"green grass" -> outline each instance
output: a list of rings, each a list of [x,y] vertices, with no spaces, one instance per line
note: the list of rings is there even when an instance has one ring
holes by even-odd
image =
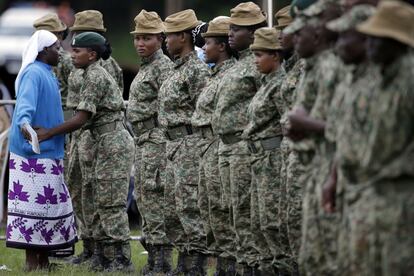
[[[5,245],[5,241],[0,241],[0,266],[6,265],[12,272],[0,271],[0,275],[14,275],[18,276],[25,275],[31,276],[38,275],[50,275],[69,276],[74,275],[78,276],[89,275],[126,275],[119,273],[97,273],[89,272],[85,267],[68,265],[64,263],[61,269],[52,273],[48,273],[44,271],[39,271],[27,273],[23,271],[25,260],[25,251],[16,249],[8,248]],[[141,244],[137,241],[131,241],[132,257],[132,261],[135,267],[136,271],[140,271],[146,263],[147,255],[142,253],[144,250]],[[214,275],[214,270],[213,268],[214,264],[213,260],[209,260],[209,268],[208,275]],[[82,242],[78,242],[76,245],[76,254],[79,254],[82,250]],[[175,267],[177,260],[177,252],[174,252],[173,257],[173,262]],[[135,235],[139,235],[139,231],[135,230],[130,234]],[[4,233],[4,229],[0,229],[0,233]],[[52,260],[52,262],[60,262],[58,261]],[[136,275],[139,273],[133,273]]]

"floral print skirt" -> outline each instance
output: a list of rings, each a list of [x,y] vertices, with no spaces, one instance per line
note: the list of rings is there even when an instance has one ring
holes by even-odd
[[[25,249],[36,249],[51,250],[67,248],[72,246],[77,240],[77,236],[73,210],[71,199],[66,185],[64,181],[63,166],[63,160],[43,159],[27,159],[16,154],[10,152],[9,173],[8,208],[6,235],[6,246],[11,247]]]

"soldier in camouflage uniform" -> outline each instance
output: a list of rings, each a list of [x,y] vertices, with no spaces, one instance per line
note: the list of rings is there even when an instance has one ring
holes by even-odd
[[[94,245],[92,235],[92,223],[95,210],[95,205],[90,199],[92,196],[92,187],[94,179],[92,171],[92,163],[95,158],[95,154],[93,150],[94,141],[89,130],[81,129],[70,133],[69,157],[67,173],[67,179],[71,193],[73,204],[81,234],[80,235],[83,241],[84,251],[71,262],[77,264],[82,263],[90,258],[94,251]],[[103,34],[106,30],[103,21],[103,16],[99,11],[91,10],[86,10],[75,14],[75,24],[69,29],[73,32],[93,31]],[[81,99],[81,92],[84,81],[84,70],[80,68],[74,68],[69,76],[68,83],[68,92],[66,104],[68,110],[75,111]],[[122,91],[123,87],[123,81],[122,70],[114,59],[111,56],[108,60],[99,59],[98,61],[103,68],[110,74],[117,83],[119,87],[118,91]]]
[[[73,62],[75,67],[84,69],[83,82],[80,100],[74,116],[61,125],[48,130],[41,129],[37,132],[41,141],[56,135],[70,132],[80,128],[89,129],[93,143],[94,158],[91,167],[92,181],[92,193],[89,201],[93,202],[95,208],[92,221],[93,233],[97,255],[92,264],[92,269],[97,270],[131,272],[133,269],[129,241],[130,237],[126,204],[129,182],[129,175],[132,164],[134,149],[133,140],[123,124],[125,106],[117,83],[97,61],[101,58],[106,59],[110,57],[111,49],[105,38],[94,32],[85,32],[76,36],[72,41],[73,53],[72,51]]]
[[[288,236],[281,230],[279,218],[282,212],[276,202],[280,202],[282,195],[282,186],[280,176],[281,163],[280,144],[282,140],[282,131],[280,121],[281,113],[277,98],[279,97],[280,87],[285,76],[285,71],[281,65],[282,57],[282,48],[278,40],[278,31],[273,28],[264,27],[257,30],[254,34],[254,43],[249,47],[254,53],[256,66],[259,72],[263,74],[262,85],[251,101],[247,110],[249,121],[247,126],[242,135],[247,142],[251,155],[251,164],[252,172],[251,185],[252,195],[251,199],[252,223],[258,223],[260,231],[265,239],[265,243],[255,243],[260,253],[260,270],[265,276],[286,271],[278,263],[272,264],[273,260],[282,260],[287,257],[287,246],[282,245],[282,240]]]
[[[412,167],[413,151],[413,98],[414,84],[412,76],[414,60],[413,51],[414,45],[412,19],[414,15],[414,8],[408,4],[396,1],[379,3],[377,12],[367,21],[357,26],[359,32],[368,35],[367,52],[368,58],[379,66],[383,75],[377,79],[375,73],[363,63],[361,67],[363,75],[354,77],[355,81],[344,91],[339,112],[333,112],[339,123],[334,132],[337,145],[337,159],[338,185],[343,186],[344,194],[344,212],[346,224],[348,247],[347,269],[342,275],[411,275],[414,267],[412,262],[414,241],[411,233],[414,229],[413,198],[414,190],[412,186],[413,171]],[[324,196],[326,208],[335,206],[334,197],[335,192],[334,185],[327,183]]]
[[[285,226],[288,238],[289,250],[291,257],[289,264],[293,270],[297,270],[297,259],[300,247],[301,229],[302,205],[302,186],[299,181],[303,169],[298,159],[297,153],[292,150],[292,141],[285,137],[283,137],[280,148],[282,159],[280,176],[284,195],[280,199],[279,207],[282,213],[280,217],[280,223],[282,230]],[[283,67],[286,72],[286,76],[281,84],[279,102],[280,111],[282,115],[280,122],[283,130],[288,123],[287,114],[289,110],[293,108],[293,104],[296,98],[296,89],[304,69],[304,60],[299,58],[298,54],[294,51],[293,34],[286,34],[282,31],[291,24],[292,20],[290,13],[291,6],[287,6],[276,13],[276,19],[278,23],[276,29],[280,30],[279,37],[283,51],[284,58]]]
[[[222,79],[225,73],[235,64],[236,60],[233,56],[234,54],[228,43],[229,17],[220,16],[210,21],[207,32],[202,34],[206,42],[204,49],[207,63],[213,63],[215,64],[210,73],[210,77],[206,80],[206,85],[200,94],[191,121],[193,125],[201,130],[202,139],[199,144],[200,152],[199,178],[198,187],[199,193],[198,202],[206,236],[209,254],[217,258],[216,275],[225,275],[226,265],[225,258],[230,256],[229,252],[234,252],[233,243],[234,235],[230,227],[230,221],[229,210],[223,202],[223,194],[220,177],[218,163],[218,149],[219,139],[214,133],[211,126],[211,119],[215,106],[215,98],[218,84]]]
[[[213,130],[220,136],[219,149],[219,168],[221,181],[223,186],[224,200],[231,211],[232,228],[235,233],[235,243],[236,251],[234,256],[239,264],[238,270],[243,269],[246,276],[253,273],[253,268],[258,265],[260,253],[254,245],[265,241],[259,229],[251,229],[251,173],[250,152],[246,142],[240,137],[248,123],[247,112],[248,105],[260,86],[260,80],[261,76],[254,66],[254,56],[249,47],[253,42],[253,34],[256,29],[266,26],[266,20],[258,6],[250,1],[240,4],[231,10],[229,41],[231,48],[239,52],[239,60],[224,76],[218,87],[217,102],[212,121]],[[229,270],[233,269],[234,264],[229,263]]]
[[[164,26],[162,21],[156,12],[149,12],[142,10],[135,18],[135,30],[130,33],[134,35],[134,44],[141,62],[139,71],[131,84],[127,114],[127,120],[131,122],[135,138],[135,191],[140,213],[144,221],[142,232],[147,242],[148,259],[147,264],[141,273],[146,276],[152,271],[156,273],[169,271],[171,267],[170,261],[171,257],[171,246],[164,230],[164,195],[166,160],[165,148],[166,138],[158,123],[158,91],[172,68],[173,64],[169,58],[162,53],[161,46],[163,38]]]
[[[200,24],[193,10],[185,10],[167,17],[164,23],[167,36],[167,48],[170,54],[174,59],[174,66],[168,77],[163,83],[159,92],[159,111],[158,118],[161,125],[165,128],[168,140],[166,145],[167,157],[166,185],[164,190],[165,198],[165,227],[167,236],[179,251],[179,263],[175,272],[184,272],[193,275],[204,275],[206,271],[206,239],[199,208],[197,204],[198,198],[198,172],[200,151],[197,146],[201,138],[199,130],[191,125],[191,120],[198,97],[205,84],[206,79],[209,73],[207,65],[200,60],[194,50],[195,28]]]
[[[335,88],[343,73],[341,63],[330,48],[335,36],[324,27],[325,22],[339,15],[339,9],[337,5],[328,1],[319,1],[303,11],[303,16],[308,18],[308,24],[315,20],[316,38],[316,45],[317,57],[316,67],[307,80],[314,84],[312,89],[303,81],[300,85],[298,107],[289,116],[288,134],[297,141],[302,140],[294,137],[298,134],[308,138],[303,142],[298,143],[309,147],[313,152],[308,161],[310,161],[305,169],[304,180],[306,184],[304,195],[303,209],[304,213],[303,220],[302,242],[300,256],[301,273],[305,275],[328,275],[335,274],[337,270],[336,255],[338,215],[325,213],[322,208],[320,195],[322,187],[328,177],[334,151],[334,145],[325,140],[323,134],[327,108],[331,100]],[[298,39],[298,52],[303,54],[303,48]],[[299,32],[299,37],[303,35],[303,28]],[[290,135],[295,131],[295,135]]]
[[[327,24],[327,28],[333,31],[339,32],[339,38],[336,44],[336,50],[341,59],[352,69],[343,78],[336,88],[328,113],[325,128],[325,137],[331,143],[335,143],[338,127],[342,127],[341,119],[345,114],[343,108],[345,104],[344,101],[348,101],[347,97],[351,99],[358,94],[361,89],[375,89],[374,86],[378,84],[377,74],[375,71],[376,67],[366,61],[366,54],[365,47],[360,46],[365,44],[366,36],[360,33],[355,30],[356,25],[367,19],[376,9],[371,6],[367,5],[358,5],[338,19],[332,21]],[[343,199],[344,188],[341,176],[336,189],[335,202],[335,206],[330,206],[326,211],[331,212],[336,211],[342,215],[338,238],[338,270],[341,275],[349,275],[350,262],[349,261],[350,256],[348,247],[349,243],[349,235],[350,231],[349,222],[347,218],[348,208],[348,201]],[[336,173],[336,163],[335,159],[331,170]],[[358,143],[360,142],[353,137],[348,142]],[[330,180],[336,175],[331,175]],[[362,137],[357,136],[358,140]]]

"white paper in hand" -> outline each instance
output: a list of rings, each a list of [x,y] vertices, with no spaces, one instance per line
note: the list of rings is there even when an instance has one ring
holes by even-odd
[[[28,123],[24,123],[23,125],[23,129],[24,128],[27,130],[31,137],[31,141],[28,142],[31,144],[33,152],[37,153],[35,154],[40,154],[40,147],[38,139],[38,137],[35,131]]]

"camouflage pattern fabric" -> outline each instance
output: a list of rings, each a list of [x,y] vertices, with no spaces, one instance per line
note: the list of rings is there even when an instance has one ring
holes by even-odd
[[[250,154],[246,141],[242,141],[228,145],[219,145],[219,152],[220,176],[228,205],[231,206],[232,224],[236,236],[235,243],[236,252],[235,257],[239,263],[246,263],[253,266],[259,262],[260,254],[254,246],[254,234],[250,227],[251,223],[251,175]],[[234,134],[240,135],[248,123],[247,112],[248,105],[260,86],[261,76],[254,66],[254,56],[250,48],[239,52],[239,61],[226,73],[218,87],[216,108],[213,115],[212,124],[215,133],[219,135]]]
[[[258,148],[258,152],[251,155],[252,177],[252,198],[251,200],[252,222],[258,226],[253,226],[253,229],[257,229],[254,234],[256,248],[258,249],[261,254],[259,261],[263,266],[270,267],[274,258],[281,259],[288,255],[289,248],[287,234],[287,229],[282,226],[280,219],[283,212],[278,204],[283,196],[281,181],[280,177],[281,161],[280,149],[266,150]],[[279,97],[280,89],[285,73],[284,69],[282,67],[263,77],[262,85],[251,101],[248,108],[248,114],[249,122],[241,137],[251,141],[278,136],[281,138],[282,132],[280,122],[281,113],[279,111],[276,98]]]
[[[218,137],[212,135],[212,138],[203,137],[198,146],[200,150],[199,180],[198,187],[199,192],[198,201],[198,205],[203,222],[209,253],[216,256],[220,255],[224,251],[228,243],[232,243],[231,238],[231,233],[229,217],[229,209],[221,203],[222,194],[218,162]],[[191,121],[193,126],[211,128],[211,118],[214,111],[217,88],[224,75],[236,62],[235,58],[230,58],[219,65],[215,66],[206,82],[206,85],[200,94],[196,104],[196,108]]]
[[[413,176],[411,166],[413,158],[413,145],[412,141],[413,129],[413,84],[412,74],[413,54],[408,52],[384,69],[382,77],[378,77],[378,73],[371,64],[361,78],[355,76],[355,82],[342,95],[342,112],[336,113],[342,125],[336,128],[337,153],[339,173],[343,176],[344,198],[344,224],[349,234],[344,237],[349,240],[346,256],[348,267],[344,275],[358,274],[373,275],[408,275],[412,272],[413,240],[411,234],[414,228],[413,219],[412,180]],[[351,144],[357,137],[362,138],[358,144]],[[346,245],[343,240],[340,245]]]
[[[155,128],[147,131],[141,122],[152,118],[156,118],[158,109],[158,91],[172,67],[172,63],[167,56],[163,55],[162,50],[158,50],[152,56],[145,58],[141,58],[140,70],[132,82],[130,90],[129,102],[127,110],[127,119],[132,123],[135,137],[135,193],[140,213],[144,221],[142,230],[146,238],[146,242],[152,245],[159,245],[168,244],[169,242],[164,230],[164,195],[166,158],[165,149],[166,138],[164,132],[159,128]]]
[[[280,147],[282,159],[281,170],[280,174],[282,185],[284,188],[285,198],[282,197],[280,203],[280,210],[284,213],[281,217],[281,226],[286,225],[291,255],[293,263],[297,263],[297,259],[299,251],[301,238],[302,198],[302,185],[300,185],[299,178],[302,173],[302,166],[299,162],[298,157],[296,152],[292,150],[292,142],[288,138],[284,137]],[[296,88],[303,73],[305,64],[303,59],[299,59],[297,55],[293,54],[283,65],[286,72],[286,76],[282,82],[278,99],[278,107],[281,111],[282,115],[280,122],[283,128],[288,123],[287,114],[293,107],[297,95]]]
[[[200,211],[197,205],[198,197],[198,180],[199,150],[197,146],[201,136],[193,134],[167,142],[167,159],[166,186],[174,185],[173,187],[169,187],[164,191],[166,208],[170,210],[165,213],[166,226],[166,232],[172,243],[177,246],[180,252],[193,251],[207,253],[204,231]],[[184,57],[175,60],[174,67],[169,76],[163,83],[159,92],[159,100],[160,106],[158,119],[163,127],[168,128],[191,124],[191,119],[199,95],[204,87],[206,78],[209,74],[208,67],[197,56],[195,50]],[[178,216],[180,223],[176,224]],[[175,224],[166,224],[174,221]],[[171,210],[174,205],[176,210]]]
[[[95,241],[109,243],[121,243],[129,240],[129,231],[128,218],[126,212],[126,205],[129,183],[129,176],[134,154],[134,149],[133,140],[122,124],[124,105],[118,86],[108,72],[96,62],[86,68],[84,74],[84,84],[82,87],[80,102],[76,110],[90,112],[92,115],[83,128],[89,129],[95,142],[94,150],[95,156],[92,165],[93,178],[94,182],[93,189],[93,200],[96,207],[93,219],[93,236]],[[116,129],[101,133],[96,130],[99,126],[116,122]]]
[[[53,71],[57,79],[58,79],[61,97],[62,102],[62,106],[65,111],[66,107],[66,104],[68,92],[68,82],[69,76],[74,67],[72,63],[70,53],[66,51],[61,47],[60,47],[58,52],[59,54],[59,62],[57,66],[53,67]]]

